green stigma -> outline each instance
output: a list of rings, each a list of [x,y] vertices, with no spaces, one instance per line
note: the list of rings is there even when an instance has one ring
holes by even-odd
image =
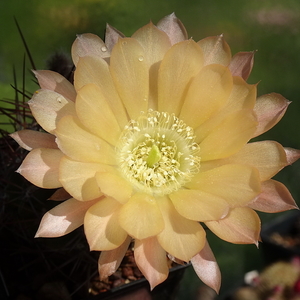
[[[155,144],[154,143],[150,151],[146,163],[147,161],[147,166],[152,168],[161,158],[161,153],[157,145]]]

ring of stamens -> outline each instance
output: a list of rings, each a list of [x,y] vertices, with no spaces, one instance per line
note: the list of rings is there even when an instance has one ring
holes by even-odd
[[[125,178],[131,182],[136,190],[139,191],[161,196],[177,190],[186,183],[190,181],[195,174],[198,173],[200,167],[199,146],[195,143],[193,129],[185,124],[182,120],[178,119],[175,115],[156,111],[150,110],[146,113],[142,113],[137,120],[131,120],[124,129],[119,141],[118,150],[118,155],[121,172]]]

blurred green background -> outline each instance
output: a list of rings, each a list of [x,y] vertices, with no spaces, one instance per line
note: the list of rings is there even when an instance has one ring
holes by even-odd
[[[196,40],[209,36],[223,33],[232,50],[233,54],[239,51],[249,51],[256,50],[254,69],[248,82],[253,83],[259,82],[258,91],[259,95],[264,93],[275,92],[282,94],[292,102],[284,118],[275,128],[263,135],[261,139],[274,139],[285,146],[300,148],[299,120],[300,106],[300,0],[253,0],[249,1],[219,0],[206,1],[202,0],[73,0],[43,0],[11,1],[0,0],[0,99],[13,98],[14,92],[10,85],[13,81],[13,66],[15,66],[20,83],[22,79],[22,67],[25,51],[13,18],[17,19],[26,39],[37,68],[42,69],[46,67],[47,60],[56,50],[68,53],[77,33],[93,32],[103,37],[106,22],[117,28],[127,35],[131,35],[134,31],[151,20],[155,23],[166,15],[175,12],[185,25],[190,37]],[[253,245],[232,245],[220,240],[209,234],[209,239],[221,269],[223,278],[222,283],[221,296],[242,280],[244,272],[261,267],[263,263],[262,253]],[[288,186],[296,200],[300,203],[299,183],[300,175],[300,164],[296,163],[281,172],[276,178]],[[201,283],[191,268],[187,272],[180,288],[178,299],[192,299]],[[29,61],[26,59],[26,88],[31,91],[37,88],[31,78]],[[260,214],[264,223],[277,217],[274,215]]]

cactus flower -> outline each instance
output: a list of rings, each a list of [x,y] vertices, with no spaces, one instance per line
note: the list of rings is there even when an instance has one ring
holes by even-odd
[[[104,42],[94,34],[79,34],[72,47],[72,57],[76,68],[73,85],[58,73],[46,70],[34,71],[41,89],[37,91],[29,102],[30,109],[43,131],[22,130],[11,135],[22,147],[30,151],[17,171],[35,185],[44,188],[59,188],[53,198],[66,200],[44,214],[36,237],[57,237],[67,234],[82,225],[91,250],[101,251],[99,262],[100,277],[105,278],[116,271],[130,243],[134,240],[134,256],[138,266],[153,288],[168,277],[168,258],[191,263],[202,281],[218,292],[221,280],[220,270],[207,240],[203,224],[221,239],[236,244],[259,244],[260,220],[255,210],[273,213],[295,208],[296,204],[285,186],[271,178],[284,167],[298,159],[300,155],[298,150],[283,147],[275,141],[248,142],[253,138],[272,128],[283,116],[289,103],[283,96],[274,93],[257,97],[257,85],[246,82],[253,66],[253,52],[240,52],[232,57],[230,49],[223,36],[209,37],[197,42],[188,38],[185,28],[175,15],[171,14],[160,21],[156,26],[151,23],[139,29],[129,38],[108,25]]]

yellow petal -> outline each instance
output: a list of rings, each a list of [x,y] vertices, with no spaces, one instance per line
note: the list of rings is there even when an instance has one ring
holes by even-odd
[[[100,254],[98,262],[98,268],[100,276],[100,281],[104,280],[109,276],[116,272],[121,262],[124,257],[132,239],[128,236],[125,240],[119,247],[112,250],[106,251],[102,251]]]
[[[77,114],[82,124],[88,128],[90,132],[102,138],[111,144],[115,145],[119,138],[120,134],[120,128],[117,121],[115,116],[101,90],[97,85],[93,84],[87,84],[79,90],[77,95],[75,107],[76,107]]]
[[[85,34],[83,34],[77,35],[77,39],[74,42],[72,46],[71,52],[73,61],[76,67],[80,57],[87,56],[98,56],[104,58],[109,57],[110,54],[105,44],[102,40],[101,38],[96,35],[89,33]]]
[[[279,143],[272,141],[262,141],[260,142],[248,143],[237,153],[233,155],[228,158],[223,160],[223,163],[228,164],[226,163],[239,164],[244,164],[255,167],[259,172],[261,180],[262,181],[269,179],[279,172],[282,168],[286,166],[287,164],[286,154],[283,147]]]
[[[245,207],[237,207],[232,210],[224,219],[217,221],[211,221],[205,223],[211,231],[215,234],[220,238],[226,241],[237,244],[248,244],[253,243],[258,245],[259,236],[260,232],[260,220],[258,216],[252,209]]]
[[[207,135],[204,140],[200,142],[200,154],[202,162],[203,161],[224,158],[229,156],[235,153],[243,147],[249,140],[252,136],[256,129],[257,122],[255,117],[251,110],[240,110],[230,115]],[[201,132],[201,125],[199,129]]]
[[[138,267],[143,274],[149,282],[151,290],[156,286],[165,280],[168,276],[169,270],[167,262],[166,251],[162,248],[158,242],[156,237],[152,237],[142,240],[135,240],[135,246],[134,253],[135,261]]]
[[[120,224],[124,230],[126,230],[130,236],[138,239],[142,239],[157,235],[157,234],[163,230],[164,226],[164,222],[160,211],[155,198],[149,195],[145,194],[134,194],[126,204],[124,204],[120,210],[119,219]]]
[[[87,212],[84,219],[84,226],[85,234],[91,250],[104,251],[115,249],[119,247],[126,239],[128,235],[119,224],[118,219],[118,212],[121,205],[115,200],[111,198],[103,198],[97,203],[90,207]]]
[[[56,206],[45,214],[42,219],[35,237],[59,237],[67,234],[71,232],[83,224],[85,214],[87,210],[98,201],[98,199],[90,201],[84,202],[72,198]]]
[[[177,212],[172,203],[167,197],[157,199],[157,203],[158,203],[164,219],[165,226],[162,232],[158,234],[157,238],[161,246],[169,253],[173,256],[183,261],[187,262],[203,248],[205,243],[205,232],[202,227],[199,223],[191,220],[189,220],[183,217]]]
[[[149,88],[150,86],[149,95],[149,108],[152,108],[153,110],[157,110],[157,83],[158,71],[160,63],[168,49],[171,47],[171,43],[166,33],[160,30],[150,22],[149,24],[141,28],[135,32],[131,37],[134,38],[139,42],[144,49],[144,54],[146,58],[145,62],[148,63],[149,75]]]
[[[231,114],[240,110],[247,109],[253,109],[255,104],[256,98],[256,85],[250,85],[245,82],[241,77],[233,77],[233,86],[230,94],[227,100],[222,108],[214,114],[202,124],[195,131],[196,137],[195,141],[198,142],[202,141],[208,134],[222,122]]]
[[[223,37],[223,35],[219,35],[219,36],[208,37],[201,40],[196,43],[201,47],[204,57],[204,65],[213,64],[218,64],[226,66],[228,66],[231,60],[231,51],[229,46],[226,42]]]
[[[86,130],[80,123],[77,118],[75,118],[72,116],[66,116],[59,121],[55,134],[56,134],[57,138],[57,143],[59,147],[66,155],[75,160],[86,162],[92,162],[108,164],[114,164],[115,162],[114,148],[102,139],[94,135]]]
[[[108,103],[116,118],[119,124],[122,129],[128,122],[126,112],[122,102],[117,92],[115,87],[109,70],[109,66],[106,61],[99,57],[95,56],[86,56],[79,59],[75,72],[74,77],[74,84],[77,91],[85,85],[89,83],[93,83],[99,86],[104,97]]]
[[[201,69],[201,70],[192,81],[184,101],[180,114],[180,118],[191,127],[196,128],[205,121],[223,105],[228,98],[232,89],[233,83],[232,76],[228,68],[220,65],[215,64],[209,65]]]
[[[29,151],[36,148],[45,148],[58,149],[57,145],[55,141],[55,136],[47,133],[33,130],[29,130],[25,129],[13,133],[9,135],[21,146],[21,147]]]
[[[73,102],[65,98],[61,95],[53,91],[47,90],[40,90],[34,93],[32,99],[28,103],[34,117],[42,128],[48,132],[53,133],[56,128],[57,124],[62,117],[66,115],[75,115],[75,106]]]
[[[149,70],[146,56],[145,55],[145,51],[138,41],[132,38],[125,38],[119,40],[112,50],[110,62],[110,70],[114,83],[126,109],[130,118],[134,120],[139,116],[141,111],[147,111],[148,107],[149,83]]]
[[[217,220],[223,217],[227,214],[229,210],[229,206],[227,202],[223,199],[217,196],[198,190],[183,190],[183,189],[169,195],[174,205],[176,210],[185,218],[201,222],[212,220]]]
[[[111,167],[101,164],[95,163],[91,163],[79,162],[71,160],[64,156],[61,160],[59,168],[59,175],[60,181],[67,192],[71,194],[76,199],[85,201],[94,199],[100,197],[102,194],[96,180],[95,176],[97,172],[103,172],[110,171]]]
[[[127,202],[129,199],[132,193],[132,186],[128,181],[117,175],[112,173],[106,172],[97,172],[96,177],[97,183],[101,190],[104,194],[113,198],[123,204]]]
[[[42,89],[50,90],[56,92],[61,95],[65,98],[72,101],[75,101],[76,96],[76,92],[73,85],[63,76],[61,74],[48,70],[33,70],[33,72],[37,79],[39,84]]]
[[[188,39],[188,35],[186,30],[184,26],[180,20],[176,17],[175,12],[171,14],[166,16],[157,23],[157,27],[167,33],[168,36],[172,44],[172,45]]]
[[[284,97],[279,94],[271,93],[258,97],[255,105],[254,110],[257,116],[258,122],[258,126],[256,131],[253,136],[254,137],[259,135],[267,131],[277,124],[281,119],[285,113],[287,108],[290,103]]]
[[[158,110],[164,112],[173,113],[178,116],[186,94],[187,92],[188,86],[193,77],[199,72],[203,65],[203,55],[200,47],[192,39],[175,44],[169,49],[161,63],[158,75]]]
[[[265,212],[270,213],[275,213],[284,211],[296,208],[298,208],[296,203],[292,196],[286,187],[281,183],[277,181],[273,180],[268,180],[262,183],[262,191],[256,199],[252,202],[248,204],[248,208],[249,207],[256,210]]]
[[[61,182],[59,181],[58,170],[60,160],[63,156],[63,153],[57,149],[38,148],[33,150],[26,156],[21,165],[17,171],[19,173],[36,186],[44,188],[57,188],[62,186]]]
[[[200,190],[217,196],[227,201],[230,206],[241,206],[247,204],[259,194],[261,190],[259,173],[256,169],[246,165],[241,165],[227,164],[210,170],[205,172],[200,172],[194,177],[192,181],[186,184],[188,188]]]
[[[219,267],[217,263],[214,255],[207,241],[203,249],[191,259],[191,262],[196,273],[201,280],[207,285],[213,289],[218,293],[220,288],[221,282],[221,275]]]

